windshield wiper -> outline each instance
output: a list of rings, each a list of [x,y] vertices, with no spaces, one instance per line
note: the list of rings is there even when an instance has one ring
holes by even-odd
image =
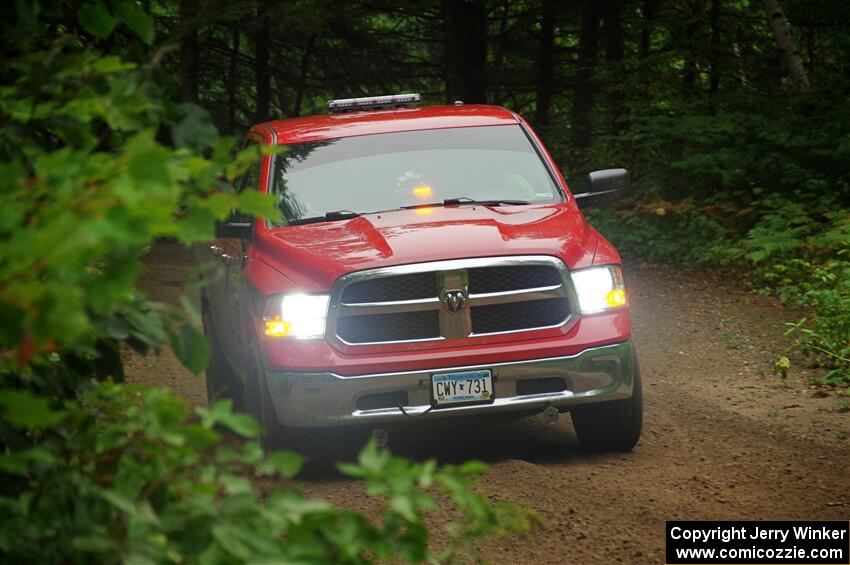
[[[300,225],[323,222],[349,219],[361,216],[363,214],[348,210],[339,210],[328,212],[321,216],[308,217],[295,219],[288,222],[288,225]]]
[[[530,201],[510,199],[493,199],[477,200],[467,197],[459,197],[455,198],[448,198],[443,201],[443,205],[447,206],[452,205],[470,204],[488,206],[511,205],[525,205],[530,204]]]
[[[532,203],[524,200],[499,199],[481,200],[477,200],[466,197],[458,197],[456,198],[450,198],[446,199],[441,202],[410,205],[400,207],[403,209],[412,209],[445,206],[456,206],[464,204],[488,206],[513,205],[527,205]]]

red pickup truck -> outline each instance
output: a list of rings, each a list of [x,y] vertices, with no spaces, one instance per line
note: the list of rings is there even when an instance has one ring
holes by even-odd
[[[591,172],[589,193],[572,195],[556,164],[528,123],[513,111],[488,105],[411,106],[418,94],[330,101],[330,114],[260,123],[249,130],[248,143],[285,146],[282,152],[266,156],[236,184],[238,190],[255,189],[275,196],[281,216],[272,222],[234,214],[217,228],[217,240],[207,249],[224,265],[202,291],[203,326],[214,351],[206,375],[210,400],[228,395],[262,423],[267,444],[279,444],[302,429],[364,425],[381,432],[391,422],[501,415],[520,417],[542,412],[550,422],[569,410],[581,446],[598,450],[630,450],[639,439],[642,419],[641,379],[632,338],[627,296],[617,251],[586,222],[577,204],[612,199],[629,188],[626,171],[619,169]]]

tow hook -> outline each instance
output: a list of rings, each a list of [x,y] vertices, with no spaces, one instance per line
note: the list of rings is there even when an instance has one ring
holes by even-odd
[[[372,430],[371,435],[377,446],[377,447],[382,448],[387,446],[389,442],[389,436],[386,430],[381,428],[377,428]]]
[[[548,424],[553,425],[558,422],[560,413],[559,413],[558,409],[553,406],[549,406],[543,410],[543,415],[544,421]]]

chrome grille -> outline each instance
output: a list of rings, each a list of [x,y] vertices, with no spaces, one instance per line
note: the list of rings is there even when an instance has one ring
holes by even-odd
[[[438,292],[433,271],[373,279],[353,283],[346,286],[342,298],[343,303],[361,303],[391,301],[412,300],[437,296]]]
[[[353,273],[340,278],[332,293],[328,326],[328,334],[347,345],[457,339],[556,327],[566,323],[573,317],[571,305],[576,303],[566,267],[558,258],[546,256],[517,256],[507,257],[456,260],[391,267]]]
[[[337,325],[337,334],[340,338],[349,343],[362,343],[396,341],[408,341],[432,338],[439,334],[439,319],[437,310],[409,312],[344,317],[339,319]]]
[[[569,313],[569,309],[566,301],[560,298],[548,299],[524,302],[518,302],[485,306],[472,307],[471,312],[473,330],[477,334],[486,334],[516,331],[527,329],[529,325],[540,327],[559,325],[566,319]]]
[[[558,270],[549,266],[539,265],[521,266],[485,267],[469,270],[469,293],[478,294],[509,291],[523,289],[556,286],[562,283]]]

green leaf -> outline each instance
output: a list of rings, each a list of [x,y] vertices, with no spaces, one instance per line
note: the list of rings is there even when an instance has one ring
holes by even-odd
[[[117,24],[117,20],[109,11],[106,5],[100,0],[94,0],[83,3],[78,12],[78,20],[83,29],[95,36],[99,38],[105,38],[111,33]]]
[[[363,468],[355,464],[349,463],[337,463],[336,467],[339,472],[345,475],[357,478],[365,477],[366,474]]]
[[[377,473],[386,468],[391,456],[389,451],[378,447],[374,439],[370,439],[360,452],[358,456],[358,464],[364,469],[369,472]]]
[[[28,473],[31,465],[35,464],[46,465],[51,465],[55,462],[55,458],[44,446],[38,446],[32,448],[0,455],[0,472],[17,475],[24,475]]]
[[[122,0],[114,4],[115,15],[143,41],[147,44],[151,44],[154,36],[154,26],[151,18],[135,0]]]
[[[211,446],[217,443],[221,440],[221,436],[215,431],[196,424],[191,424],[183,428],[183,434],[191,445],[197,448],[203,448]]]
[[[28,391],[4,389],[0,392],[0,408],[4,419],[14,426],[30,429],[39,429],[53,426],[58,423],[66,416],[65,412],[54,410],[50,408],[48,399],[37,396]]]
[[[127,169],[131,176],[137,181],[162,185],[167,185],[171,180],[168,171],[167,166],[172,157],[171,153],[163,148],[154,148],[134,154],[129,161]]]
[[[200,406],[195,409],[196,413],[201,417],[202,425],[209,428],[219,425],[226,427],[238,434],[244,437],[252,438],[258,436],[261,429],[259,425],[250,415],[241,413],[234,413],[232,410],[232,400],[228,399],[222,399],[217,401],[209,408]]]
[[[242,212],[262,218],[269,218],[274,219],[279,217],[280,212],[277,208],[275,198],[271,195],[260,192],[256,190],[246,190],[239,194],[238,209]]]
[[[461,465],[459,469],[460,472],[465,475],[469,475],[482,474],[486,472],[489,468],[487,464],[483,462],[475,460],[470,460]]]
[[[177,332],[172,332],[170,336],[170,342],[173,350],[176,356],[185,367],[193,373],[197,375],[203,370],[208,362],[211,355],[211,350],[210,346],[202,332],[190,324],[182,324]]]
[[[101,74],[109,74],[135,68],[136,64],[125,61],[117,56],[106,56],[100,58],[92,64],[92,69]]]
[[[288,451],[278,451],[266,457],[266,459],[259,467],[260,474],[268,475],[277,474],[284,478],[292,478],[299,472],[303,465],[304,459],[301,455]]]
[[[407,520],[411,522],[417,521],[418,517],[416,512],[415,505],[411,496],[402,494],[391,497],[390,502],[390,508]]]
[[[225,192],[216,192],[208,197],[201,203],[204,207],[212,212],[216,219],[220,220],[225,218],[230,212],[238,207],[239,201],[237,195]]]
[[[208,112],[204,108],[192,103],[183,103],[179,105],[184,117],[172,128],[172,137],[174,144],[178,147],[188,148],[194,150],[198,150],[210,147],[214,144],[218,136],[217,131]]]
[[[214,226],[217,218],[211,211],[205,208],[195,207],[187,211],[179,220],[177,224],[177,233],[178,237],[183,243],[188,244],[200,241],[208,241],[214,237]]]
[[[260,433],[261,429],[259,425],[250,415],[241,413],[232,413],[229,417],[222,421],[221,424],[227,427],[232,431],[243,437],[255,437]]]
[[[212,528],[213,539],[229,554],[243,561],[249,559],[252,553],[250,546],[246,543],[245,534],[243,530],[234,526],[219,525]]]
[[[104,530],[103,532],[94,532],[80,536],[76,536],[71,539],[71,543],[75,550],[96,554],[107,554],[111,551],[114,551],[114,542]]]
[[[136,510],[136,504],[132,499],[119,492],[113,490],[101,489],[99,493],[101,497],[112,505],[126,514],[131,515],[135,514]]]
[[[185,295],[180,295],[180,303],[183,309],[188,318],[194,325],[199,326],[202,324],[202,318],[191,298]]]
[[[24,312],[19,308],[5,302],[0,302],[0,346],[4,349],[11,349],[20,343],[21,338],[23,337],[22,324],[24,320]]]
[[[224,488],[227,493],[233,495],[251,493],[253,492],[252,483],[245,477],[228,474],[220,474],[218,480]]]

